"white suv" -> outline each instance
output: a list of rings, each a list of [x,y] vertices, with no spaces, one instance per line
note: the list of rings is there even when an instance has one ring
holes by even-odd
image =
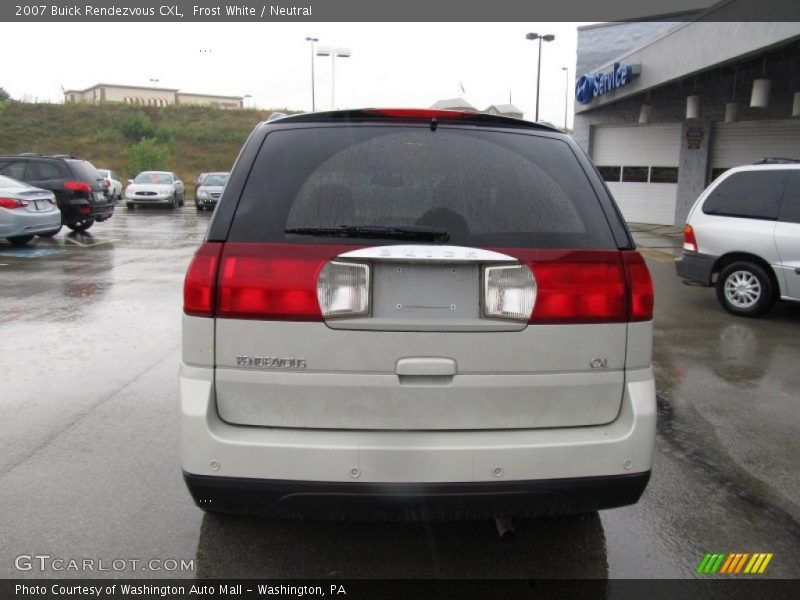
[[[778,299],[800,301],[800,163],[783,159],[766,159],[758,164],[733,168],[725,172],[702,193],[690,211],[684,230],[683,256],[676,261],[676,272],[682,278],[708,286],[715,285],[718,299],[724,308],[736,315],[751,317],[763,315]]]
[[[451,518],[506,517],[582,512],[636,503],[650,476],[656,420],[655,386],[651,364],[653,291],[649,273],[596,169],[571,137],[547,126],[491,115],[433,110],[374,109],[297,115],[258,125],[241,151],[203,242],[185,278],[181,377],[181,442],[184,477],[197,505],[205,510],[364,519],[373,517]]]

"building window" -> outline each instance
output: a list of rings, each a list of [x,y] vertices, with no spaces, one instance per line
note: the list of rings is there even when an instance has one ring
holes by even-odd
[[[624,166],[622,170],[622,182],[639,182],[646,183],[648,180],[648,174],[649,168],[645,166]]]
[[[709,183],[712,182],[729,169],[727,168],[713,168],[711,171],[711,178]]]
[[[655,166],[650,168],[650,183],[678,183],[678,167],[657,167]]]
[[[607,182],[619,182],[621,173],[621,166],[598,166],[597,168],[603,180]]]

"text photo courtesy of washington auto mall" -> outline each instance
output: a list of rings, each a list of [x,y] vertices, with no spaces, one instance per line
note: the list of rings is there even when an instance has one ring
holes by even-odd
[[[387,4],[345,0],[289,3],[133,0],[0,4],[0,288],[0,598],[240,598],[324,596],[358,598],[686,598],[779,600],[800,597],[800,371],[800,8],[783,0],[569,0],[556,4],[503,0],[485,6],[451,0]]]

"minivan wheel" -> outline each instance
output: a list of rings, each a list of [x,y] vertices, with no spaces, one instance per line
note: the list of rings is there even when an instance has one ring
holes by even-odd
[[[10,243],[15,246],[22,246],[26,244],[32,240],[36,236],[32,234],[30,235],[16,236],[7,238]]]
[[[749,317],[756,317],[761,315],[771,308],[775,301],[775,291],[771,279],[764,269],[757,264],[746,261],[739,261],[728,265],[719,275],[716,286],[717,297],[719,302],[726,310],[735,315]]]
[[[81,220],[67,223],[67,226],[74,231],[79,232],[85,231],[89,229],[95,222],[93,218],[88,218]]]
[[[175,209],[178,205],[178,202],[177,193],[174,193],[169,206],[171,209]]]

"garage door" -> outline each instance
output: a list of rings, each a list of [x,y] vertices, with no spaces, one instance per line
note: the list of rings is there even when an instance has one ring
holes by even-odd
[[[723,123],[715,123],[713,135],[710,160],[713,179],[727,168],[751,163],[766,157],[779,157],[800,159],[800,121],[792,120],[774,121],[752,121],[727,124]]]
[[[622,126],[592,126],[591,154],[627,221],[632,222],[670,225],[674,224],[677,189],[681,123],[669,124]]]

